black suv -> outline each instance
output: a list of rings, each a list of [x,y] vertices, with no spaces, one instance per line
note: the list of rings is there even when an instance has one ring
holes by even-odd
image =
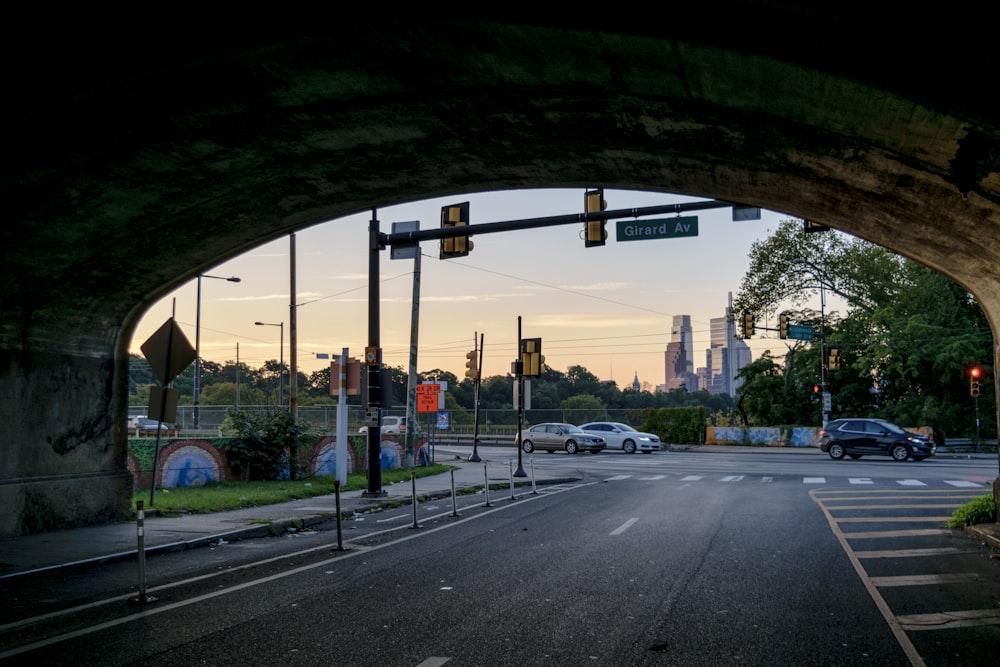
[[[832,459],[839,460],[846,455],[856,459],[864,455],[887,455],[898,461],[904,461],[909,458],[919,461],[934,455],[936,451],[936,445],[933,439],[907,431],[900,427],[885,420],[864,418],[846,418],[832,421],[820,431],[818,441],[821,451],[827,452]]]

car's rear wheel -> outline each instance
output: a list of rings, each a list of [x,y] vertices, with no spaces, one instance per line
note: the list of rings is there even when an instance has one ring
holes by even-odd
[[[534,449],[533,443],[529,440],[522,441],[522,451],[528,454],[533,453]]]
[[[636,446],[634,441],[630,440],[625,440],[623,443],[623,449],[625,453],[630,454],[634,454],[636,450]]]
[[[570,454],[574,454],[578,453],[578,447],[576,442],[572,440],[568,440],[565,444],[565,448],[566,452]]]
[[[905,461],[909,456],[909,451],[906,445],[898,444],[893,446],[890,453],[893,459],[897,461]]]
[[[835,442],[830,444],[828,449],[828,453],[831,459],[838,460],[842,459],[846,453],[844,448],[842,444],[838,442]]]

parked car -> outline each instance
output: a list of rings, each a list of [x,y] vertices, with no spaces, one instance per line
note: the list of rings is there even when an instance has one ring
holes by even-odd
[[[520,437],[522,452],[531,453],[536,449],[545,450],[550,453],[559,450],[564,450],[570,454],[575,454],[582,450],[597,454],[605,448],[606,443],[603,437],[587,433],[575,425],[566,423],[542,423],[521,431]]]
[[[176,425],[157,421],[157,420],[143,416],[139,417],[130,417],[128,420],[128,426],[129,430],[137,430],[141,432],[151,432],[155,433],[158,430],[162,432],[172,432],[176,431]]]
[[[405,434],[406,428],[406,417],[396,416],[382,416],[381,433],[383,434],[400,435]],[[359,428],[359,433],[367,433],[369,427],[363,426]],[[420,433],[419,423],[415,423],[414,428],[415,432]]]
[[[607,449],[619,449],[628,454],[633,454],[638,451],[648,454],[654,451],[659,451],[661,447],[660,439],[656,435],[638,431],[629,425],[618,422],[591,422],[579,426],[583,431],[601,436],[605,439]]]
[[[846,455],[856,460],[864,455],[887,455],[898,461],[904,461],[910,458],[919,461],[934,455],[936,451],[936,444],[933,439],[906,430],[897,425],[881,419],[859,418],[844,418],[831,421],[820,431],[818,439],[819,448],[833,459],[840,460]]]

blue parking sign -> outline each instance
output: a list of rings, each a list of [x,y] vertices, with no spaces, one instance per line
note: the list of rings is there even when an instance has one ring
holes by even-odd
[[[438,412],[437,417],[436,428],[439,430],[447,430],[449,427],[449,412]]]

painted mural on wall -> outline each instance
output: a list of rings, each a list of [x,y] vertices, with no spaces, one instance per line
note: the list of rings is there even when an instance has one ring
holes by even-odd
[[[816,447],[819,429],[812,427],[798,427],[790,429],[783,429],[775,427],[706,427],[706,444],[758,446],[797,447]]]
[[[162,453],[160,470],[158,478],[159,485],[164,488],[199,486],[222,480],[221,472],[224,464],[219,450],[209,444],[196,441],[171,443]]]
[[[223,444],[216,441],[197,439],[171,440],[160,449],[157,479],[158,488],[168,488],[203,485],[208,483],[242,479],[229,468]],[[152,481],[151,473],[154,450],[151,443],[143,439],[131,439],[127,460],[127,466],[135,489],[148,489]],[[304,453],[303,469],[312,471],[313,475],[336,476],[337,470],[336,437],[325,436]],[[404,446],[391,436],[386,436],[381,440],[380,453],[380,465],[383,470],[404,467]],[[346,462],[348,475],[367,466],[367,454],[364,438],[359,439],[349,436]],[[418,454],[423,453],[425,448],[418,442]]]

